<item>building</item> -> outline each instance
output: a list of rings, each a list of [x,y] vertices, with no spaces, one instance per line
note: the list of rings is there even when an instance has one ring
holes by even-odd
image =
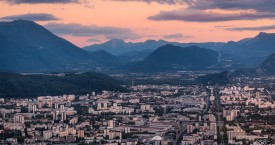
[[[114,120],[108,120],[108,128],[114,128]]]
[[[47,131],[43,131],[43,140],[48,140],[48,139],[52,138],[52,131],[50,130],[45,130]]]
[[[13,118],[13,122],[16,123],[24,123],[25,121],[25,120],[24,116],[20,115],[15,115]]]

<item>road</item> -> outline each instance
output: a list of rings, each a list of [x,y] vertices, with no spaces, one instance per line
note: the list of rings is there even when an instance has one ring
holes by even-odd
[[[221,106],[220,101],[219,89],[216,87],[214,88],[215,102],[215,107],[217,108],[217,112],[215,112],[217,115],[218,116],[217,121],[217,126],[219,127],[219,131],[221,135],[221,145],[225,145],[224,140],[224,135],[223,128],[225,125],[225,124],[222,118],[222,110]]]
[[[177,133],[176,139],[174,140],[173,145],[179,145],[177,144],[181,143],[181,138],[183,135],[185,133],[187,124],[190,124],[187,122],[182,122],[180,129],[179,128],[180,133]]]

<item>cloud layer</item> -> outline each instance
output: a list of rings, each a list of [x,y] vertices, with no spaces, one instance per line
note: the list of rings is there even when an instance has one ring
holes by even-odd
[[[3,1],[10,4],[32,4],[47,3],[78,3],[82,1],[83,0],[1,0]]]
[[[162,11],[155,15],[148,17],[148,19],[153,20],[160,21],[175,20],[193,22],[212,22],[225,21],[244,20],[267,19],[271,19],[275,18],[275,0],[265,0],[263,3],[263,0],[181,0],[188,7],[182,9],[167,11]],[[227,11],[238,10],[235,12],[242,11],[242,12],[232,14],[226,13],[212,13],[208,10],[218,10],[216,9]]]
[[[29,14],[25,14],[13,15],[7,16],[0,18],[2,20],[7,21],[11,21],[21,19],[35,21],[46,21],[59,20],[58,18],[51,14],[43,13],[27,13]]]
[[[179,40],[183,39],[190,38],[190,36],[187,36],[180,33],[174,33],[176,34],[164,35],[163,38],[166,39],[179,39]]]
[[[182,21],[197,22],[212,22],[223,21],[242,20],[250,20],[267,18],[272,19],[270,18],[275,18],[275,13],[250,13],[252,12],[247,13],[229,14],[224,14],[207,12],[203,11],[192,10],[179,9],[181,10],[167,11],[162,11],[158,14],[153,16],[148,17],[148,19],[153,20],[159,21],[176,20]]]
[[[192,9],[198,9],[203,10],[210,9],[214,9],[233,10],[252,10],[250,9],[260,12],[275,12],[275,0],[189,0],[189,8]]]
[[[275,25],[267,25],[269,26],[264,26],[250,27],[239,27],[227,28],[227,30],[234,31],[264,31],[271,30],[275,30]]]
[[[102,42],[100,40],[92,38],[91,38],[87,40],[85,41],[87,42]]]
[[[66,24],[62,23],[50,23],[45,25],[46,28],[55,33],[61,35],[83,36],[103,36],[108,39],[115,39],[113,38],[122,39],[138,39],[139,37],[139,35],[135,33],[131,30],[126,28],[110,27],[109,26],[103,27],[102,27],[95,25],[85,25],[73,23]]]
[[[184,4],[188,3],[189,0],[109,0],[112,1],[116,1],[131,2],[143,2],[150,3],[155,2],[161,4],[167,4],[171,5],[180,4]]]

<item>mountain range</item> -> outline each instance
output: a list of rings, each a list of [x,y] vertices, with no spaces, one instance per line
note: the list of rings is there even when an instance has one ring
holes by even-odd
[[[120,39],[113,39],[101,44],[96,44],[89,46],[83,47],[83,49],[89,51],[104,50],[112,54],[117,55],[122,55],[126,53],[133,52],[138,52],[146,50],[152,50],[147,52],[151,52],[162,46],[169,44],[173,44],[174,45],[183,47],[194,46],[202,47],[214,50],[218,50],[219,48],[225,44],[225,43],[220,42],[216,42],[196,43],[186,43],[170,42],[163,40],[149,40],[142,42],[132,43],[134,42],[129,42],[127,43]]]
[[[188,70],[215,69],[234,69],[248,67],[253,68],[257,68],[257,72],[262,73],[273,71],[273,65],[274,55],[270,56],[275,50],[275,34],[262,32],[253,38],[246,38],[236,42],[230,41],[226,43],[220,42],[192,43],[186,43],[170,42],[163,40],[148,40],[144,42],[135,43],[129,42],[127,43],[122,40],[116,39],[111,40],[105,43],[84,47],[84,49],[79,48],[68,41],[55,35],[40,25],[34,22],[25,20],[16,20],[11,22],[0,22],[0,71],[27,72],[51,72],[55,71],[59,72],[70,71],[107,71],[120,70],[134,72],[154,72],[165,71]]]

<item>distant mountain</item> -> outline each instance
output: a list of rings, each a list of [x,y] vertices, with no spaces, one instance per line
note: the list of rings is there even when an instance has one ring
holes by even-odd
[[[142,61],[130,67],[129,71],[140,72],[157,72],[168,71],[198,69],[205,69],[210,67],[216,64],[218,60],[218,58],[217,60],[218,55],[215,51],[195,46],[185,47],[185,48],[168,44],[166,45],[161,47],[152,53]]]
[[[105,43],[100,44],[96,44],[89,46],[84,47],[85,50],[89,51],[104,50],[111,53],[115,55],[121,55],[127,53],[138,52],[146,50],[151,50],[153,51],[162,46],[168,44],[172,44],[178,46],[186,47],[191,46],[195,46],[207,48],[215,50],[217,50],[225,44],[226,43],[216,42],[196,43],[186,43],[170,42],[163,40],[157,40],[159,41],[153,40],[148,40],[143,42],[133,43],[131,42],[127,43],[122,40],[118,39],[114,39],[109,41],[108,41]]]
[[[235,64],[240,67],[255,67],[257,66],[271,54],[275,52],[275,33],[268,33],[260,32],[256,37],[243,39],[237,42],[231,41],[226,44],[220,49],[222,54],[227,54],[231,56]]]
[[[97,50],[99,51],[94,51],[90,52],[92,58],[98,62],[100,64],[104,66],[114,67],[117,66],[121,66],[123,64],[122,60],[121,60],[117,57],[109,53],[104,50]]]
[[[199,77],[195,79],[195,82],[200,84],[211,85],[217,85],[215,84],[223,85],[227,84],[231,82],[232,82],[232,74],[230,72],[226,71],[223,72],[215,74],[211,74]]]
[[[92,61],[91,55],[85,51],[81,49],[69,42],[53,34],[43,27],[39,25],[34,22],[25,20],[16,20],[11,22],[0,22],[0,61],[0,70],[5,70],[21,72],[44,71],[66,69],[74,69],[69,67],[77,66],[79,62],[82,63],[87,61]]]
[[[98,92],[103,90],[116,91],[125,91],[125,88],[120,87],[121,83],[118,81],[111,78],[106,75],[98,73],[94,73],[90,72],[80,74],[80,73],[76,74],[72,73],[61,75],[61,76],[53,74],[49,74],[45,75],[41,74],[29,75],[23,75],[15,73],[0,72],[0,97],[35,97],[43,95],[56,95],[71,94],[75,94],[84,95],[93,91]]]
[[[275,75],[275,53],[274,53],[266,59],[263,63],[256,68],[256,73],[262,75]]]

